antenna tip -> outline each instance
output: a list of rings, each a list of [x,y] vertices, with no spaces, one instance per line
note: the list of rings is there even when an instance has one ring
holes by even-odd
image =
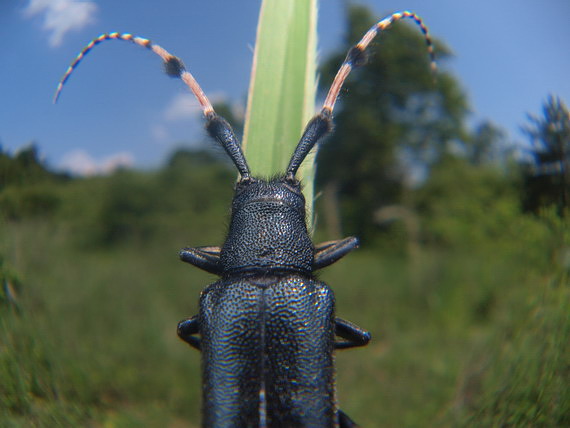
[[[59,98],[61,92],[62,86],[62,84],[60,83],[53,97],[52,102],[54,105],[58,103],[57,102]]]

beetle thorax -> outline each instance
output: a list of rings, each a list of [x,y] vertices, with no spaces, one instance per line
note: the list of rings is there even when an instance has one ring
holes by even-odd
[[[221,254],[221,262],[226,273],[247,271],[268,273],[286,271],[311,273],[313,265],[314,249],[307,230],[305,218],[305,201],[298,182],[291,182],[281,179],[269,181],[249,179],[238,183],[232,206],[232,213],[229,233]]]

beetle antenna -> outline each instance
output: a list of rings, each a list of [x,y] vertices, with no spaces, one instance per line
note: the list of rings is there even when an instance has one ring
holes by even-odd
[[[427,29],[420,17],[414,13],[406,10],[394,13],[384,18],[371,27],[360,41],[350,49],[335,78],[328,93],[320,113],[315,116],[308,124],[293,154],[286,172],[288,178],[293,179],[303,160],[318,141],[332,130],[332,113],[341,89],[347,77],[353,69],[364,64],[366,60],[366,49],[379,32],[383,31],[393,23],[404,18],[411,18],[418,24],[424,36],[430,58],[432,72],[436,73],[436,64],[434,54],[433,44]]]
[[[207,120],[206,128],[212,137],[221,144],[236,166],[242,178],[250,175],[249,169],[238,140],[228,122],[216,114],[211,103],[191,73],[187,71],[182,61],[157,44],[152,43],[149,39],[135,36],[129,33],[112,32],[102,34],[86,45],[69,66],[59,83],[53,101],[56,104],[64,85],[83,58],[98,44],[107,40],[121,40],[131,42],[150,50],[162,58],[166,74],[172,77],[180,78],[188,87],[198,101]]]
[[[121,40],[131,42],[150,50],[162,58],[164,62],[165,70],[168,75],[174,77],[178,77],[183,80],[197,99],[203,111],[205,116],[207,116],[214,111],[212,105],[195,79],[185,68],[181,60],[177,57],[171,54],[159,45],[154,44],[148,39],[135,36],[129,33],[124,33],[113,32],[102,34],[86,45],[73,61],[59,82],[53,101],[56,104],[64,85],[82,60],[95,46],[106,40]]]
[[[292,156],[286,171],[286,176],[289,180],[293,180],[296,173],[301,164],[307,155],[317,142],[332,130],[332,115],[330,111],[323,109],[320,113],[313,117],[307,125],[299,142]]]
[[[350,72],[355,68],[362,65],[366,62],[366,58],[365,51],[373,39],[382,31],[389,27],[391,24],[404,18],[411,18],[419,27],[424,36],[430,58],[430,66],[432,71],[435,75],[437,68],[435,60],[433,44],[427,28],[420,17],[411,11],[406,10],[394,13],[384,18],[371,27],[361,40],[354,46],[350,49],[333,82],[328,93],[322,108],[323,111],[327,110],[332,113],[336,101],[344,83]]]

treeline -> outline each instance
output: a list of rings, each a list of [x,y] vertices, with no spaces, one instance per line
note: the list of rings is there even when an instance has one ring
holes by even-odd
[[[231,193],[234,174],[229,167],[214,154],[209,152],[180,150],[174,153],[162,168],[155,171],[118,170],[108,176],[74,177],[51,171],[39,158],[36,147],[31,147],[12,156],[2,152],[2,161],[10,172],[9,178],[0,189],[0,211],[4,220],[17,221],[33,218],[64,224],[73,231],[77,244],[90,247],[105,246],[133,242],[141,242],[153,238],[159,230],[182,228],[187,223],[197,224],[208,221],[212,216],[217,219],[223,218]]]
[[[423,39],[414,28],[397,24],[383,36],[381,49],[373,50],[367,66],[356,70],[346,86],[347,96],[341,98],[335,119],[335,132],[319,149],[317,187],[322,191],[318,203],[320,228],[325,229],[329,238],[348,234],[360,236],[365,245],[384,246],[394,249],[409,245],[409,241],[440,243],[461,241],[479,233],[488,237],[505,230],[500,224],[510,222],[505,216],[528,213],[537,214],[550,207],[561,217],[566,216],[570,199],[570,115],[563,101],[551,95],[546,99],[542,116],[530,116],[523,127],[529,139],[529,149],[525,152],[508,140],[500,128],[489,122],[481,123],[473,129],[467,126],[469,106],[457,77],[440,70],[434,81]],[[49,216],[63,211],[70,222],[91,219],[89,241],[103,243],[119,242],[131,236],[143,238],[155,228],[154,224],[163,224],[177,212],[191,210],[199,219],[211,204],[228,206],[233,173],[220,158],[208,152],[177,151],[162,168],[152,172],[119,171],[108,177],[80,179],[50,170],[39,157],[37,147],[32,145],[12,155],[0,150],[0,211],[5,219],[16,220],[32,216]],[[350,6],[348,10],[348,24],[345,42],[325,63],[321,71],[324,88],[331,81],[346,51],[374,21],[373,15],[363,6]],[[442,41],[435,40],[436,55],[443,71],[451,53]],[[90,190],[70,192],[78,199],[62,189],[86,186]],[[219,189],[224,189],[224,197],[218,197]],[[242,125],[231,117],[237,129]]]
[[[69,179],[68,175],[51,171],[40,158],[37,146],[32,144],[12,155],[0,148],[0,213],[3,218],[12,220],[37,215],[47,215],[57,208],[59,201],[51,185],[64,182]]]
[[[433,79],[423,38],[411,27],[399,25],[382,35],[381,45],[372,51],[368,63],[356,71],[346,86],[347,96],[342,97],[335,118],[335,134],[320,148],[318,166],[318,183],[328,201],[327,224],[333,234],[356,234],[368,242],[385,239],[387,221],[378,211],[385,207],[402,206],[401,212],[413,212],[422,217],[458,218],[453,206],[459,197],[468,224],[475,225],[474,220],[489,221],[490,217],[499,215],[494,208],[506,204],[511,204],[511,211],[537,214],[543,209],[553,206],[559,216],[563,216],[568,211],[570,186],[570,114],[563,100],[550,95],[545,102],[542,116],[530,116],[524,128],[529,138],[529,149],[523,149],[507,139],[504,132],[495,124],[485,121],[472,128],[467,125],[470,106],[457,78],[445,70],[445,62],[450,59],[450,51],[443,42],[435,39],[435,53],[441,69]],[[324,64],[321,81],[325,87],[332,79],[347,49],[358,41],[361,34],[374,23],[374,17],[366,7],[353,6],[348,9],[348,26],[344,45]]]

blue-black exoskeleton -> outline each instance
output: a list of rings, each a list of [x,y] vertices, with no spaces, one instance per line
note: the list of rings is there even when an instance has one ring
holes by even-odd
[[[348,418],[336,408],[333,355],[334,348],[360,346],[369,342],[370,335],[350,322],[335,318],[333,293],[327,284],[315,278],[314,271],[332,263],[357,246],[356,238],[330,242],[314,247],[306,226],[305,200],[295,174],[302,160],[316,142],[329,132],[331,125],[330,115],[324,112],[314,118],[307,127],[284,175],[270,180],[251,177],[245,159],[227,122],[214,114],[209,115],[207,130],[226,148],[241,174],[236,186],[228,235],[223,247],[187,248],[181,252],[181,259],[222,277],[202,291],[199,315],[180,322],[178,331],[181,338],[202,351],[203,379],[203,425],[210,427],[336,427],[340,416],[344,426],[351,426]],[[335,343],[335,333],[345,339]]]
[[[201,88],[179,59],[149,40],[126,33],[105,33],[91,41],[74,60],[59,83],[54,100],[77,65],[92,48],[103,41],[115,39],[129,41],[153,51],[163,59],[167,74],[182,79],[197,98],[205,115],[207,132],[224,148],[239,172],[233,201],[228,235],[222,246],[186,248],[180,254],[182,260],[219,276],[219,280],[205,288],[201,295],[199,314],[178,323],[178,336],[202,353],[203,427],[352,427],[356,424],[336,406],[333,350],[366,345],[371,335],[352,323],[335,317],[335,297],[329,286],[316,278],[315,272],[333,263],[358,246],[355,237],[313,245],[306,224],[305,200],[296,173],[309,151],[331,131],[333,109],[344,81],[353,68],[365,63],[365,50],[376,35],[398,19],[411,18],[419,25],[425,37],[433,65],[433,48],[426,28],[418,16],[408,11],[393,13],[375,24],[349,52],[332,85],[321,110],[308,124],[285,171],[276,178],[266,180],[252,176],[235,134],[226,120],[217,115]]]

